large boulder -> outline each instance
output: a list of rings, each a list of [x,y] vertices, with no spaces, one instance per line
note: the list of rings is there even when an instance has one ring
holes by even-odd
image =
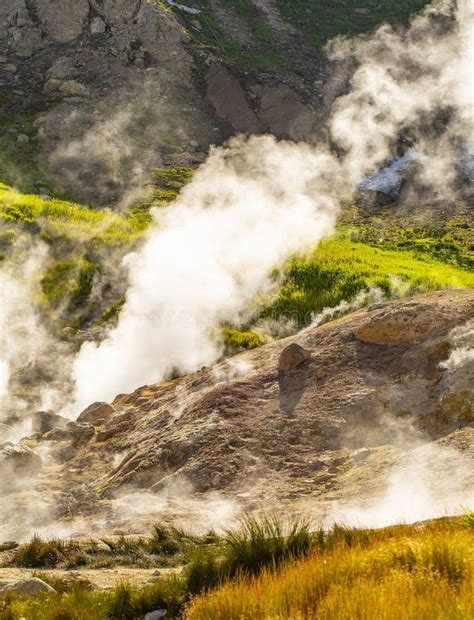
[[[30,597],[35,596],[41,593],[48,593],[55,592],[54,588],[53,588],[42,580],[38,578],[31,578],[22,580],[14,582],[9,582],[0,584],[0,594],[4,595],[12,593],[22,597]]]
[[[91,6],[103,17],[110,21],[115,22],[130,20],[136,13],[140,4],[140,0],[90,0]]]
[[[395,306],[388,306],[376,314],[372,316],[355,330],[354,335],[359,341],[382,345],[408,345],[421,342],[460,323],[474,315],[474,302],[469,299],[461,299],[457,308],[443,303],[443,298],[438,294],[433,294],[433,303],[428,304],[424,301],[410,300]]]
[[[68,43],[78,38],[81,34],[84,27],[85,21],[88,16],[90,8],[88,0],[36,0],[36,12],[44,28],[49,36],[56,41],[62,43]]]

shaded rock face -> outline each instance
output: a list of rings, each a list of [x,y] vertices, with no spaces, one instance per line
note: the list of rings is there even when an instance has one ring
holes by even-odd
[[[35,433],[39,433],[43,434],[55,429],[65,429],[69,421],[61,416],[50,412],[39,411],[34,413],[32,416],[32,431]]]
[[[7,494],[11,493],[25,486],[29,486],[31,480],[35,478],[41,473],[42,467],[42,461],[40,457],[28,447],[20,444],[16,445],[7,443],[0,447],[0,493]]]
[[[85,21],[89,13],[90,8],[88,0],[36,0],[35,6],[37,14],[44,28],[50,37],[60,43],[67,43],[76,39],[81,35]]]
[[[242,86],[224,65],[216,64],[210,67],[206,75],[207,97],[214,109],[217,116],[228,123],[235,132],[252,133],[262,133],[268,131],[279,137],[299,140],[308,139],[315,130],[317,119],[316,114],[305,104],[300,96],[291,88],[284,84],[267,84],[253,88],[256,101],[253,108]]]
[[[298,94],[291,88],[284,84],[266,84],[261,88],[259,117],[263,125],[269,130],[276,135],[283,138],[290,138],[296,140],[307,140],[315,130],[317,120],[314,112],[306,105]]]
[[[329,504],[357,502],[382,492],[393,469],[408,462],[407,481],[426,474],[435,496],[446,499],[472,489],[474,446],[472,439],[474,366],[463,352],[469,345],[470,324],[474,316],[474,290],[446,291],[376,305],[316,328],[309,328],[298,335],[243,354],[174,381],[144,387],[131,394],[117,396],[112,405],[116,412],[97,429],[90,427],[76,439],[70,440],[63,452],[64,466],[42,476],[44,482],[71,498],[79,485],[93,502],[75,504],[74,513],[92,514],[108,509],[117,498],[132,491],[157,493],[161,499],[185,484],[194,492],[211,497],[216,491],[250,509],[260,506],[312,509],[312,514],[325,515]],[[404,317],[411,319],[406,322],[408,334],[414,321],[424,328],[411,340],[403,336]],[[371,341],[359,339],[358,334],[373,335],[372,326],[377,325],[377,334]],[[92,418],[98,415],[103,404],[94,404]],[[170,510],[182,507],[179,493]]]
[[[222,65],[213,65],[206,74],[207,92],[208,99],[213,106],[218,116],[225,121],[229,123],[234,130],[238,132],[249,133],[258,133],[263,131],[264,127],[259,120],[251,108],[244,91],[238,80]]]

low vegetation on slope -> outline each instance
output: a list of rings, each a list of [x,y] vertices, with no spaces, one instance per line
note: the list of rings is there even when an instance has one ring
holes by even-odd
[[[378,530],[360,530],[334,526],[332,530],[311,532],[304,523],[297,523],[285,530],[275,519],[246,519],[240,529],[223,536],[187,537],[188,544],[194,549],[182,574],[161,578],[142,588],[123,583],[106,592],[93,591],[78,580],[62,581],[50,573],[40,573],[57,591],[25,600],[11,594],[0,599],[0,616],[6,620],[45,620],[93,618],[97,620],[140,619],[151,610],[166,609],[168,618],[186,618],[190,620],[251,620],[311,618],[339,619],[350,618],[405,620],[444,618],[467,620],[474,614],[473,597],[474,559],[472,552],[474,540],[473,513],[457,519],[444,519],[417,525],[400,525]],[[182,549],[183,534],[177,532],[176,549]]]
[[[223,58],[228,63],[243,71],[271,71],[283,68],[288,64],[287,41],[275,27],[273,22],[277,20],[295,27],[296,31],[302,33],[315,48],[321,51],[329,40],[337,36],[351,36],[371,31],[383,23],[406,24],[411,16],[428,4],[428,0],[387,0],[383,3],[370,0],[344,0],[337,2],[330,0],[277,0],[273,2],[262,2],[274,16],[273,21],[251,0],[222,0],[212,3],[201,0],[188,1],[184,0],[177,4],[198,8],[199,14],[190,14],[176,6],[171,7],[188,28],[196,54],[198,68],[202,54],[206,56],[210,52]],[[244,44],[235,34],[234,20],[239,20],[243,28],[248,31],[248,43]]]
[[[386,0],[382,2],[371,0],[340,0],[336,2],[332,0],[307,0],[303,1],[285,0],[276,0],[276,4],[284,17],[304,32],[315,46],[322,46],[329,40],[339,35],[352,36],[373,30],[383,22],[394,23],[407,23],[411,16],[428,4],[428,0]]]
[[[351,302],[357,294],[375,287],[381,293],[390,296],[447,288],[474,287],[474,242],[468,218],[461,216],[448,222],[430,225],[404,226],[389,218],[379,217],[364,221],[358,218],[341,225],[335,236],[322,242],[310,255],[291,259],[277,275],[284,281],[278,294],[266,304],[257,318],[291,318],[300,326],[308,325],[314,315],[326,308],[332,308],[344,301]],[[123,301],[126,278],[116,276],[122,257],[139,243],[151,220],[150,206],[163,206],[170,203],[192,176],[192,168],[164,168],[154,171],[147,198],[134,204],[126,213],[95,209],[66,201],[22,194],[6,185],[0,183],[0,259],[9,257],[23,234],[31,235],[49,245],[51,255],[41,279],[43,309],[63,326],[80,327],[95,323],[100,325],[117,318]],[[242,328],[224,326],[223,335],[229,351],[254,348],[263,342],[252,323]]]
[[[263,314],[277,318],[283,316],[295,318],[301,326],[309,323],[313,315],[326,308],[336,306],[344,300],[349,301],[362,291],[376,286],[386,296],[409,294],[446,288],[468,288],[474,286],[474,273],[454,264],[447,264],[431,255],[429,240],[424,249],[407,246],[381,243],[366,243],[354,240],[343,230],[336,237],[323,241],[310,256],[293,258],[285,267],[285,281],[275,301]],[[460,261],[468,261],[467,254],[472,253],[466,245],[465,253],[461,252]],[[357,239],[357,230],[353,238]]]

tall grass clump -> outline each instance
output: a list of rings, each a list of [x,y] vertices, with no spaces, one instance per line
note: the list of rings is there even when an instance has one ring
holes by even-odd
[[[68,544],[60,540],[54,539],[47,541],[43,540],[39,535],[34,535],[30,542],[18,548],[14,555],[13,562],[16,566],[30,568],[52,568],[56,566],[60,563],[66,560],[68,553],[70,549]]]
[[[287,533],[278,518],[271,516],[265,516],[258,518],[249,515],[243,518],[240,528],[234,531],[229,531],[225,539],[223,572],[231,578],[239,574],[258,574],[264,567],[277,568],[284,560],[301,557],[307,554],[311,545],[311,537],[308,524],[303,521],[295,521]]]

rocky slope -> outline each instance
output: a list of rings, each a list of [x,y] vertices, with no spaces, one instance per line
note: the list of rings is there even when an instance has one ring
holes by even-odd
[[[268,130],[284,137],[308,135],[316,117],[313,104],[321,100],[321,83],[315,86],[322,57],[313,50],[304,63],[304,76],[297,80],[292,69],[249,72],[242,72],[242,77],[202,39],[202,31],[216,11],[216,27],[226,33],[233,23],[227,7],[223,14],[218,2],[188,19],[188,14],[165,3],[142,0],[78,0],[63,2],[52,0],[7,0],[0,5],[0,100],[3,110],[1,123],[4,127],[2,173],[10,181],[40,192],[52,188],[72,198],[97,204],[112,202],[142,183],[145,170],[163,164],[194,164],[202,161],[210,144],[220,142],[235,131],[258,132]],[[275,35],[283,46],[289,35],[279,21],[274,24]],[[251,37],[243,47],[252,47]],[[254,8],[256,20],[261,9]],[[301,92],[294,89],[295,78]],[[305,43],[302,49],[313,49]],[[245,24],[238,31],[245,33]]]
[[[344,18],[333,19],[333,8],[302,2],[284,3],[273,0],[244,0],[235,5],[225,0],[198,1],[196,5],[155,0],[5,0],[0,7],[0,172],[2,179],[29,191],[60,194],[68,198],[95,204],[110,204],[141,185],[149,169],[161,165],[193,165],[204,160],[210,144],[220,143],[235,132],[270,132],[282,138],[312,140],[321,129],[328,105],[345,87],[350,69],[341,63],[332,76],[321,45],[334,36],[373,30],[382,21],[402,22],[426,3],[418,0],[410,7],[365,7],[365,0],[348,8]]]
[[[24,531],[60,519],[66,531],[86,531],[93,520],[97,529],[140,531],[151,518],[170,518],[186,524],[190,514],[202,528],[241,508],[279,508],[307,512],[316,520],[326,518],[356,519],[363,507],[375,519],[388,510],[392,519],[404,517],[400,510],[407,507],[406,518],[435,511],[467,505],[472,487],[474,366],[472,362],[474,290],[450,290],[375,305],[325,325],[304,330],[299,335],[226,360],[212,367],[167,383],[140,388],[132,394],[117,396],[112,404],[98,404],[87,409],[74,423],[36,415],[36,433],[21,443],[43,457],[43,469],[24,463],[25,481],[6,497],[7,515],[2,528],[12,536],[25,535]],[[20,507],[26,516],[22,530],[15,521]],[[3,456],[3,470],[14,456]]]

